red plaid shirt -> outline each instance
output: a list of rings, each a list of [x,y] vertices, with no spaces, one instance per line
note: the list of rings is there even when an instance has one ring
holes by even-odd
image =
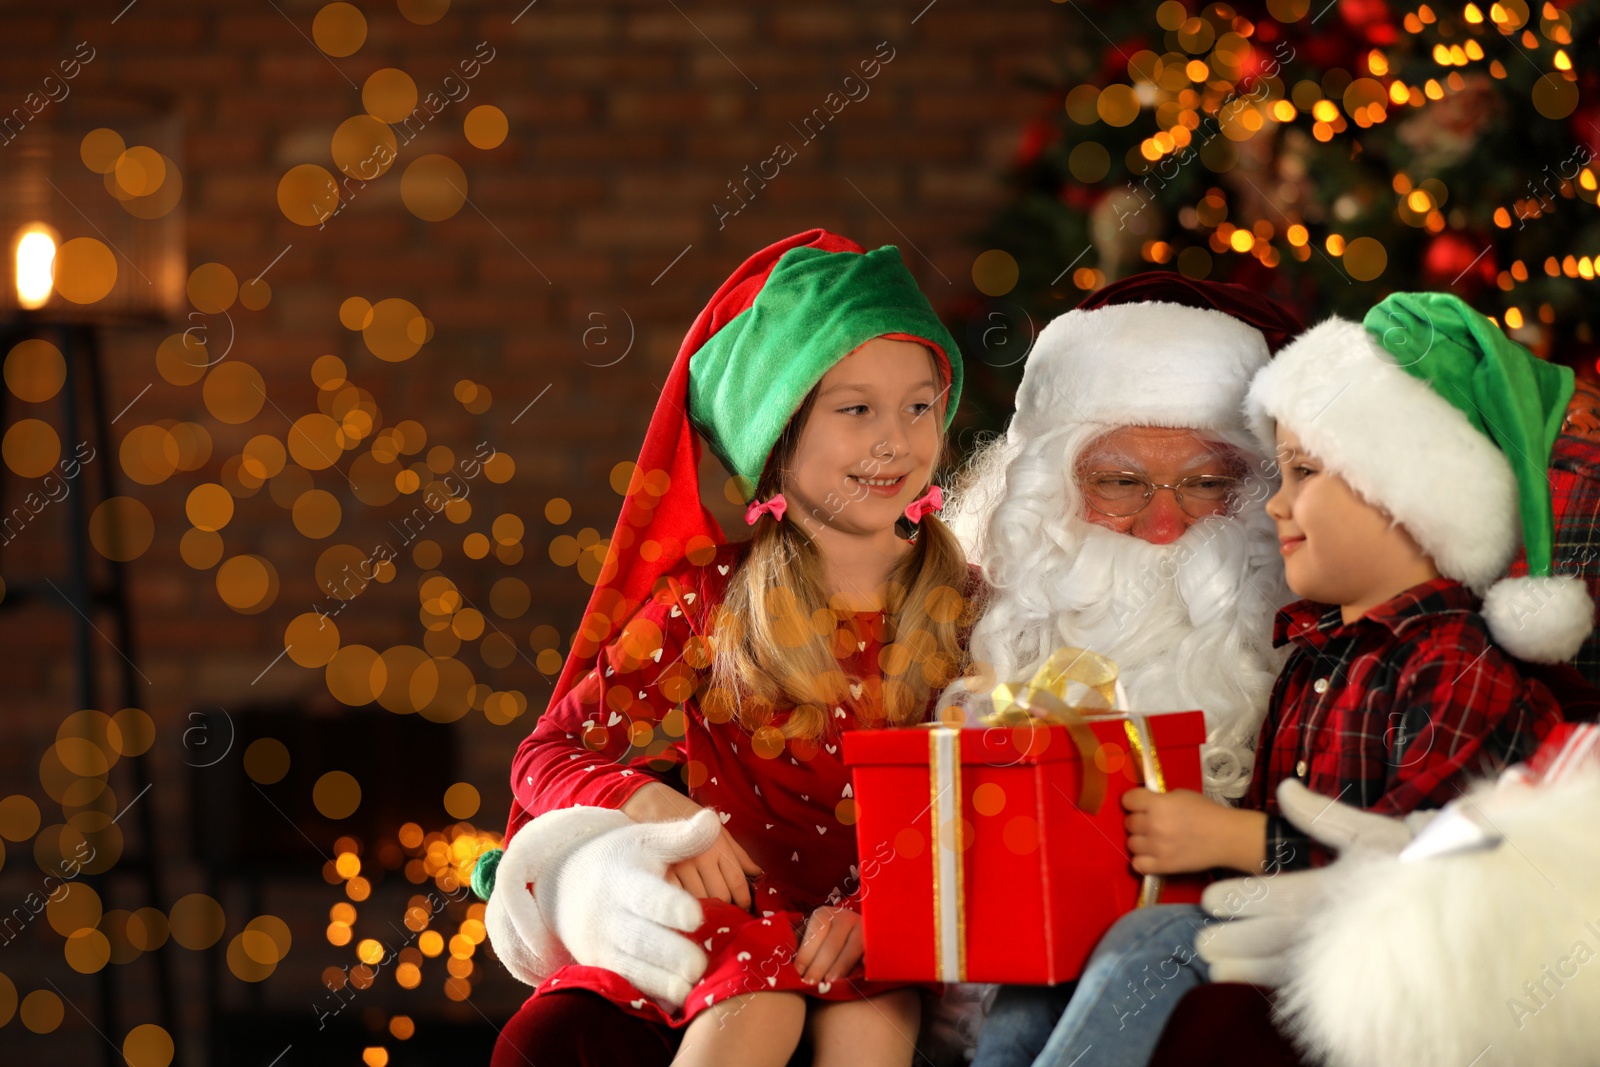
[[[1547,478],[1550,487],[1555,522],[1552,551],[1554,574],[1577,574],[1587,582],[1592,597],[1600,601],[1600,386],[1579,378],[1549,460]],[[1591,684],[1600,685],[1600,628],[1589,636],[1571,663]],[[1526,564],[1520,553],[1509,571],[1514,576],[1526,575]]]
[[[1565,433],[1555,441],[1547,473],[1552,499],[1554,518],[1552,557],[1554,573],[1580,575],[1588,584],[1591,596],[1600,601],[1600,440],[1592,436]],[[1571,662],[1589,682],[1600,685],[1600,628],[1589,636]],[[1526,561],[1520,553],[1509,571],[1514,576],[1526,575]]]
[[[1490,773],[1527,758],[1561,717],[1558,703],[1544,684],[1523,677],[1512,660],[1491,643],[1476,597],[1457,581],[1441,578],[1412,587],[1346,626],[1337,607],[1301,600],[1280,611],[1275,624],[1275,646],[1290,642],[1294,647],[1275,687],[1261,733],[1248,806],[1268,813],[1267,860],[1291,869],[1323,862],[1328,856],[1277,813],[1276,788],[1283,779],[1296,776],[1312,790],[1361,808],[1392,816],[1443,805],[1476,773]]]

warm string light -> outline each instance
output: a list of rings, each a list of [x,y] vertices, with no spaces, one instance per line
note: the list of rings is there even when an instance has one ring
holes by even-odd
[[[14,242],[14,278],[18,305],[27,310],[35,310],[44,306],[49,300],[54,290],[53,267],[57,246],[57,236],[51,228],[41,223],[35,223],[24,227],[19,231]]]
[[[1290,94],[1274,84],[1262,100],[1233,107],[1231,115],[1220,114],[1237,95],[1238,83],[1220,75],[1231,57],[1216,58],[1224,38],[1217,37],[1210,60],[1198,56],[1183,63],[1183,75],[1195,85],[1176,90],[1161,79],[1162,69],[1147,62],[1142,69],[1146,88],[1161,84],[1170,97],[1155,107],[1160,131],[1139,143],[1138,154],[1152,165],[1190,145],[1203,117],[1223,123],[1231,139],[1246,140],[1272,122],[1285,126],[1309,116],[1313,138],[1326,143],[1353,124],[1365,130],[1390,119],[1390,108],[1420,108],[1467,87],[1460,70],[1489,58],[1476,35],[1491,26],[1504,37],[1514,38],[1520,30],[1523,49],[1541,46],[1518,13],[1497,2],[1486,12],[1476,2],[1463,5],[1460,23],[1441,22],[1433,7],[1425,3],[1403,17],[1403,29],[1413,37],[1433,26],[1443,38],[1463,33],[1465,40],[1435,42],[1430,55],[1447,73],[1414,86],[1392,75],[1391,59],[1381,48],[1370,49],[1363,57],[1369,77],[1352,81],[1337,100],[1313,82],[1301,82]],[[1201,201],[1185,226],[1203,235],[1212,253],[1251,254],[1269,268],[1280,262],[1271,225],[1245,228],[1226,220],[1226,206],[1219,190],[1209,191],[1217,202],[1210,221]],[[1444,208],[1449,192],[1435,178],[1414,187],[1404,174],[1396,175],[1397,212],[1402,222],[1438,236],[1449,227]],[[1571,45],[1570,17],[1547,1],[1542,8],[1541,33],[1556,47],[1550,62],[1553,71],[1572,80],[1574,66],[1564,45]],[[1507,229],[1547,214],[1548,203],[1534,197],[1496,208],[1492,217],[1497,228]],[[1600,258],[1567,256],[1564,261],[1547,260],[1545,274],[1592,281]],[[1182,4],[1162,6],[1157,15],[1164,29],[1177,31],[1181,44],[1200,35]],[[1585,166],[1574,181],[1561,181],[1560,196],[1596,203],[1596,174]],[[1304,224],[1293,220],[1282,233],[1287,253],[1304,262],[1311,254],[1310,233]],[[1140,247],[1141,259],[1164,265],[1177,258],[1177,251],[1166,241],[1146,240]],[[1507,292],[1529,279],[1528,267],[1520,260],[1498,275],[1499,288]],[[1092,268],[1079,268],[1072,277],[1079,288],[1092,289],[1105,282],[1103,274]],[[1323,243],[1329,255],[1343,256],[1349,244],[1341,234],[1329,233]],[[1521,309],[1513,308],[1505,316],[1508,328],[1520,329],[1527,321]],[[1504,63],[1494,58],[1486,69],[1495,80],[1507,77]],[[1251,35],[1236,28],[1240,41]]]
[[[329,966],[323,973],[324,983],[337,992],[347,983],[358,989],[368,988],[386,968],[397,985],[407,990],[421,986],[426,961],[444,957],[447,975],[442,988],[451,1000],[465,1000],[482,972],[474,958],[478,948],[486,939],[485,904],[474,899],[461,907],[462,892],[470,893],[471,874],[481,854],[501,846],[501,836],[477,829],[468,822],[458,822],[438,831],[424,832],[419,824],[410,821],[400,828],[394,840],[381,843],[368,864],[363,865],[361,841],[349,836],[340,837],[334,844],[335,858],[324,865],[324,877],[331,885],[343,883],[348,899],[330,907],[326,938],[336,948],[350,947],[356,963],[347,967]],[[356,937],[357,904],[371,896],[371,881],[360,872],[375,868],[399,870],[412,885],[433,884],[431,891],[410,895],[402,919],[406,936],[396,939],[393,925],[387,923],[382,938]],[[397,1016],[391,1022],[391,1034],[402,1040],[410,1038],[415,1026],[407,1016]]]

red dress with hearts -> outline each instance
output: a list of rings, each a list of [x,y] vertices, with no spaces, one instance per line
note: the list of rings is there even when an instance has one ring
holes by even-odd
[[[513,765],[514,793],[530,817],[575,804],[619,808],[638,788],[651,781],[685,782],[691,800],[718,811],[728,830],[765,873],[753,886],[754,915],[720,901],[704,900],[705,922],[693,936],[708,951],[708,969],[681,1010],[667,1010],[618,975],[600,968],[569,965],[546,978],[533,995],[574,988],[593,990],[641,1017],[679,1027],[710,1005],[734,996],[761,991],[791,991],[827,1000],[861,999],[898,987],[864,982],[859,966],[841,982],[804,985],[792,961],[805,921],[818,906],[852,906],[861,887],[851,777],[838,749],[841,731],[876,727],[843,706],[831,710],[832,728],[822,738],[784,740],[779,730],[789,711],[777,711],[771,723],[753,734],[734,719],[731,701],[703,691],[709,652],[704,636],[743,546],[724,545],[704,567],[685,563],[672,571],[566,697],[551,706],[519,749]],[[840,666],[870,709],[881,675],[878,660],[884,637],[884,614],[859,613],[840,621],[832,640]]]

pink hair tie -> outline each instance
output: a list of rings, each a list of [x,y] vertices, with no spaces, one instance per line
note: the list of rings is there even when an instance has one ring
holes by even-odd
[[[747,510],[745,516],[746,523],[753,526],[763,514],[771,514],[775,520],[782,520],[787,508],[785,497],[780,493],[773,496],[770,500],[753,502]]]
[[[907,519],[913,523],[920,523],[927,514],[940,511],[943,505],[943,497],[942,488],[935,483],[920,497],[907,506],[904,512]]]

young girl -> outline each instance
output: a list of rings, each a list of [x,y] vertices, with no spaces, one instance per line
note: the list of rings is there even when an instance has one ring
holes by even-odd
[[[974,578],[951,535],[934,516],[942,494],[931,482],[961,383],[960,355],[891,246],[869,253],[837,236],[812,230],[756,255],[725,284],[691,331],[663,393],[596,591],[551,705],[517,755],[512,779],[517,803],[508,839],[532,816],[573,805],[617,808],[638,822],[680,819],[714,808],[724,828],[713,848],[669,867],[668,880],[701,900],[705,923],[691,935],[710,963],[681,1007],[652,1000],[615,972],[575,965],[554,972],[537,988],[535,998],[576,988],[597,992],[632,1015],[683,1030],[676,1063],[785,1064],[808,1027],[818,1063],[911,1063],[918,1020],[918,990],[862,982],[854,801],[838,745],[842,731],[924,722],[940,688],[960,672]],[[751,540],[730,545],[700,504],[692,426],[746,489]]]

